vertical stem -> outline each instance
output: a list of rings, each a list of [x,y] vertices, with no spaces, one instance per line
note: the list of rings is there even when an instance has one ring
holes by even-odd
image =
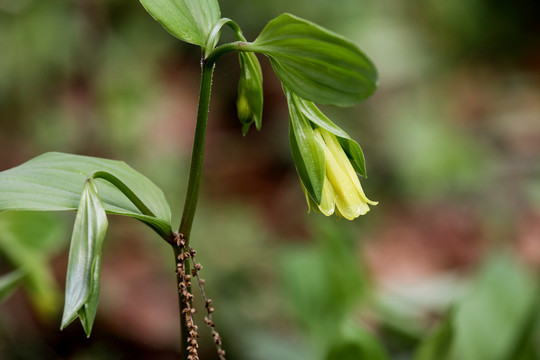
[[[205,138],[209,107],[212,79],[214,64],[203,60],[202,66],[201,83],[199,97],[199,102],[192,154],[188,184],[183,214],[179,230],[179,232],[183,234],[186,239],[186,248],[189,244],[189,240],[194,216],[196,209],[200,185],[201,176],[204,153]]]
[[[203,60],[201,78],[197,119],[194,138],[189,177],[183,214],[179,229],[179,233],[183,234],[186,241],[186,248],[188,248],[193,221],[197,205],[203,163],[206,131],[209,107],[214,62]],[[180,316],[181,336],[181,360],[187,360],[188,352],[186,351],[188,334],[187,327],[183,316],[183,312],[185,305],[180,292],[179,295]],[[176,267],[178,256],[182,253],[183,249],[177,246],[173,245]],[[185,273],[190,275],[190,261],[185,261]],[[177,275],[177,284],[181,282],[181,277]],[[192,292],[189,288],[187,292]]]

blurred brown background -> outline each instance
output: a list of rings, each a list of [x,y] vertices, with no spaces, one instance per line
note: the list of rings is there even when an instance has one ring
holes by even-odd
[[[392,359],[411,359],[419,343],[441,321],[450,305],[462,298],[481,267],[495,253],[503,253],[536,284],[540,260],[540,4],[531,0],[516,2],[476,0],[398,2],[361,0],[231,1],[221,1],[222,15],[238,22],[249,41],[255,38],[266,22],[285,11],[306,18],[353,39],[374,61],[380,71],[380,88],[373,97],[353,108],[324,107],[325,113],[359,142],[365,153],[369,178],[361,181],[368,196],[380,204],[354,222],[309,214],[291,157],[288,142],[288,113],[280,84],[263,56],[265,102],[262,131],[242,137],[235,107],[239,71],[237,56],[228,55],[219,61],[214,78],[201,200],[194,226],[193,246],[198,250],[209,295],[215,302],[217,324],[231,359],[324,359],[334,328],[338,316],[373,333]],[[56,151],[121,159],[150,178],[165,191],[177,223],[184,197],[197,103],[199,72],[199,49],[179,42],[159,26],[135,0],[0,0],[0,170],[8,169],[42,153]],[[92,337],[86,339],[79,323],[59,331],[69,234],[75,214],[38,215],[20,250],[9,229],[21,227],[15,215],[0,215],[0,272],[29,263],[37,267],[35,281],[0,305],[0,359],[173,359],[178,357],[178,315],[172,253],[143,224],[112,216],[104,248],[100,304]],[[209,337],[202,335],[202,359],[214,359]],[[225,30],[223,40],[233,39]]]

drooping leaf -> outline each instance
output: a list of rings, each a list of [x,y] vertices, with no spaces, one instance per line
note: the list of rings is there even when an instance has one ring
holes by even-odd
[[[174,36],[183,41],[201,46],[204,50],[208,37],[213,27],[220,20],[220,9],[217,0],[140,0],[141,3],[152,17],[158,21],[162,26]]]
[[[359,144],[355,141],[343,130],[336,125],[324,115],[312,101],[305,100],[284,87],[288,101],[292,103],[299,113],[317,126],[325,129],[336,136],[338,140],[351,162],[355,171],[366,178],[365,162],[362,150]]]
[[[96,185],[92,179],[88,179],[85,183],[73,230],[69,255],[66,283],[65,302],[61,328],[65,327],[79,316],[85,332],[89,337],[95,317],[99,292],[99,287],[101,263],[101,248],[108,224],[105,211],[99,197]]]
[[[222,28],[226,25],[232,28],[239,41],[244,41],[246,40],[241,31],[238,25],[232,20],[228,18],[222,18],[215,22],[209,33],[207,37],[206,44],[203,48],[207,50],[205,53],[205,59],[218,44],[221,34]]]
[[[289,136],[292,155],[298,173],[303,185],[308,193],[317,204],[321,203],[324,180],[326,168],[324,151],[321,145],[316,139],[312,128],[308,120],[299,110],[294,101],[289,101],[290,93],[288,93],[288,99],[290,118]]]
[[[31,160],[17,167],[0,173],[0,212],[7,210],[53,211],[78,209],[72,237],[67,275],[65,304],[62,322],[62,329],[77,317],[80,318],[86,333],[90,334],[97,308],[99,292],[101,248],[107,225],[106,212],[134,217],[144,222],[167,240],[172,234],[170,222],[170,209],[161,191],[151,181],[122,162],[60,153],[47,153]]]
[[[26,274],[23,270],[17,270],[1,276],[0,277],[0,303],[9,297],[17,287],[22,280]]]
[[[162,191],[147,178],[133,169],[123,162],[105,159],[60,153],[45,153],[19,166],[0,173],[0,212],[8,210],[26,211],[55,211],[76,210],[80,204],[81,192],[86,180],[92,173],[99,172],[108,173],[120,180],[123,185],[132,191],[151,213],[143,213],[131,200],[108,181],[101,179],[96,179],[96,185],[98,189],[100,198],[107,213],[129,216],[139,219],[150,226],[163,237],[168,237],[172,232],[170,224],[170,209]]]
[[[355,104],[368,97],[375,91],[378,84],[378,76],[376,68],[370,59],[354,44],[341,36],[308,21],[289,14],[283,14],[268,23],[259,36],[254,42],[240,45],[244,50],[263,53],[269,57],[274,70],[284,85],[303,98],[318,103],[345,106]]]
[[[263,97],[262,79],[262,71],[258,59],[254,53],[239,52],[239,56],[241,71],[241,76],[239,81],[237,107],[239,119],[243,126],[242,131],[245,136],[252,123],[255,123],[256,128],[260,131],[262,123]]]

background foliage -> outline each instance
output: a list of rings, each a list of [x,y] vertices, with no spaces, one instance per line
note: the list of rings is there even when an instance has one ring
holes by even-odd
[[[514,4],[485,0],[442,2],[423,0],[414,6],[385,1],[294,1],[222,1],[222,15],[238,21],[248,40],[254,40],[267,21],[286,11],[311,20],[353,40],[375,61],[380,73],[380,89],[368,101],[349,109],[329,107],[323,110],[363,146],[370,178],[362,182],[367,195],[381,204],[353,224],[308,214],[288,147],[288,113],[279,82],[271,73],[269,62],[261,57],[265,84],[264,131],[242,137],[235,109],[238,60],[232,55],[221,59],[216,70],[210,116],[201,210],[193,234],[210,295],[216,304],[216,320],[233,359],[384,359],[539,359],[538,274],[540,263],[540,86],[538,4],[530,0]],[[43,152],[59,151],[124,160],[163,189],[176,215],[183,198],[196,109],[200,55],[195,47],[183,44],[162,30],[137,2],[119,0],[73,1],[0,0],[0,171],[13,167]],[[118,217],[110,217],[103,258],[101,299],[92,338],[87,340],[78,324],[59,332],[68,243],[74,214],[43,214],[5,213],[0,218],[0,271],[4,276],[19,267],[23,287],[0,305],[0,359],[175,359],[178,330],[173,265],[168,249],[143,225]]]

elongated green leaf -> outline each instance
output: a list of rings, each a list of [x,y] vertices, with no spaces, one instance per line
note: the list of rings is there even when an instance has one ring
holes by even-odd
[[[51,211],[76,210],[80,204],[81,192],[86,180],[91,174],[98,172],[111,174],[134,193],[151,213],[144,213],[114,185],[102,179],[95,180],[106,213],[124,215],[136,218],[148,224],[163,237],[169,236],[172,232],[170,224],[171,215],[169,206],[161,190],[147,178],[134,170],[123,162],[61,153],[46,153],[31,160],[19,166],[0,173],[0,212],[6,210]]]
[[[317,25],[289,14],[283,14],[268,23],[259,36],[254,42],[241,45],[245,50],[259,52],[268,56],[275,72],[285,86],[289,88],[303,98],[319,103],[346,106],[357,103],[371,95],[375,90],[378,84],[378,76],[376,68],[369,58],[353,43],[342,37]]]
[[[362,150],[358,143],[351,138],[348,134],[336,125],[323,114],[313,102],[303,99],[285,88],[284,88],[289,102],[291,102],[298,112],[307,119],[316,125],[325,129],[335,135],[351,162],[355,171],[366,178],[365,162]]]
[[[158,21],[162,26],[174,36],[183,41],[201,46],[204,49],[209,35],[213,27],[220,20],[220,9],[217,0],[140,0],[141,3],[152,17]]]
[[[324,151],[314,135],[313,130],[308,120],[299,110],[294,101],[290,98],[291,93],[287,91],[288,105],[289,103],[290,123],[289,138],[293,159],[295,163],[297,171],[305,188],[308,193],[317,204],[320,204],[321,200],[326,168]]]
[[[1,302],[8,298],[13,292],[19,284],[26,274],[23,270],[17,270],[0,277],[0,302]]]
[[[257,130],[261,130],[262,120],[263,101],[262,74],[259,62],[255,54],[240,52],[239,56],[241,71],[241,76],[239,81],[237,107],[239,120],[243,125],[242,133],[245,135],[254,121]]]
[[[103,205],[98,195],[98,190],[93,179],[88,179],[85,184],[78,209],[71,241],[67,274],[64,310],[61,328],[66,326],[79,316],[86,334],[90,335],[97,308],[99,292],[101,249],[108,223]]]

